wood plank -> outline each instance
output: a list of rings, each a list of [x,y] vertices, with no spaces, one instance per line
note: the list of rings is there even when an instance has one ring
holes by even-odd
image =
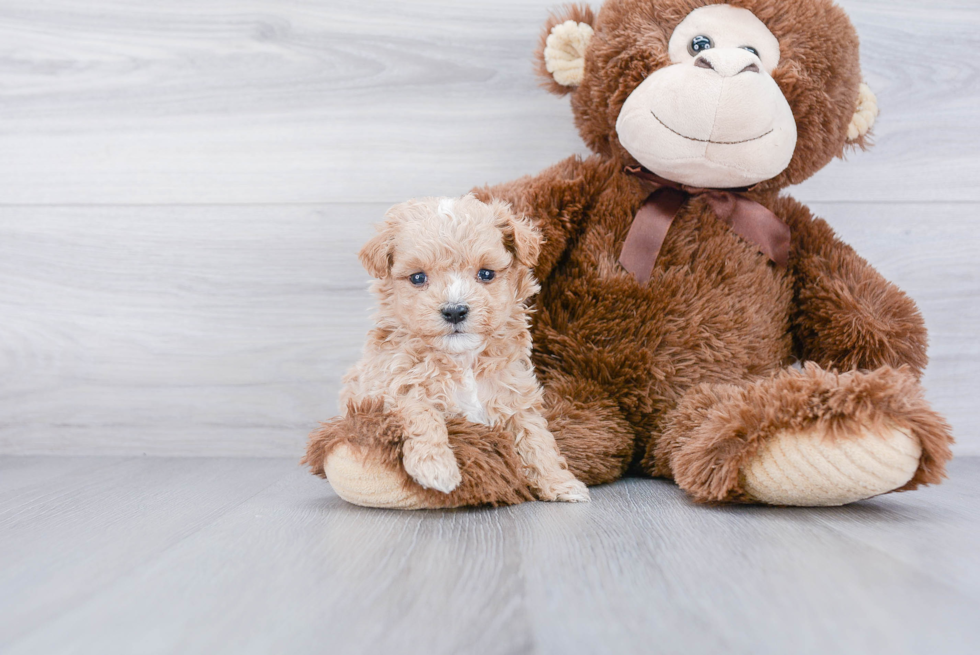
[[[836,160],[824,170],[792,192],[804,202],[836,200],[893,202],[914,200],[957,201],[978,200],[978,142],[961,142],[963,125],[979,138],[980,114],[976,108],[976,94],[980,94],[980,86],[974,82],[978,68],[949,66],[947,58],[922,54],[945,34],[965,39],[976,47],[980,42],[976,27],[980,19],[974,0],[941,0],[924,3],[918,0],[840,0],[836,2],[847,10],[861,38],[861,60],[865,80],[877,94],[881,113],[874,129],[873,147],[866,153],[850,153],[845,160]],[[923,177],[920,173],[925,167],[933,169]],[[921,183],[930,189],[917,189]]]
[[[357,359],[369,323],[368,277],[354,256],[387,206],[335,206],[326,209],[294,207],[11,209],[0,219],[0,331],[0,360],[7,374],[0,384],[3,401],[0,413],[0,452],[78,452],[84,442],[93,447],[87,453],[289,455],[299,458],[308,430],[335,413],[340,373]]]
[[[892,556],[887,548],[880,551],[830,528],[838,519],[848,523],[852,508],[841,508],[817,520],[806,508],[696,507],[670,482],[629,479],[593,494],[594,502],[578,515],[564,516],[540,504],[531,506],[526,521],[519,522],[526,555],[536,565],[527,567],[528,605],[541,642],[549,644],[548,652],[651,652],[675,653],[710,652],[776,653],[915,653],[926,647],[952,653],[969,652],[979,635],[971,619],[976,595],[956,590]],[[928,559],[934,563],[943,557],[939,534]],[[866,516],[875,514],[862,503],[855,507]],[[980,541],[974,528],[970,543],[974,549]]]
[[[974,519],[980,461],[955,462],[953,479],[937,493],[901,494],[837,509],[694,506],[670,482],[632,479],[596,489],[590,505],[530,504],[499,510],[404,512],[360,509],[338,500],[325,483],[298,470],[182,538],[9,645],[7,653],[262,653],[273,652],[428,653],[602,652],[639,653],[746,652],[757,653],[969,653],[980,637],[975,618],[980,531]],[[227,479],[235,467],[223,460],[148,460],[147,481],[139,483],[142,494],[152,498],[172,493],[171,475],[185,487],[199,487],[214,475]],[[129,512],[122,493],[79,500],[71,509],[102,517],[119,534],[142,531],[145,525],[167,526],[174,510],[158,503],[137,516]],[[65,535],[38,534],[29,542],[50,553],[79,539],[71,519]],[[939,564],[951,556],[966,575],[950,581]],[[119,490],[137,481],[129,474],[108,479]],[[909,561],[906,542],[917,539],[917,561]]]
[[[373,303],[366,290],[368,278],[354,256],[387,206],[383,204],[351,205],[244,207],[179,207],[7,208],[0,218],[0,367],[7,373],[0,382],[0,453],[281,455],[300,457],[308,430],[335,413],[340,376],[359,356]],[[972,218],[973,204],[814,204],[860,253],[919,302],[930,328],[932,364],[925,381],[930,397],[954,424],[960,454],[980,453],[980,424],[973,407],[980,377],[980,302],[980,265],[976,260],[980,239]]]
[[[0,456],[0,507],[13,504],[26,493],[38,487],[48,487],[68,476],[80,473],[91,475],[93,471],[119,464],[128,458],[122,457],[52,457],[43,456]]]
[[[346,504],[331,493],[324,482],[298,470],[234,511],[234,518],[217,523],[203,540],[190,534],[166,556],[130,572],[109,589],[15,643],[8,652],[141,652],[145,653],[284,652],[462,652],[503,653],[524,652],[528,631],[520,614],[519,560],[508,516],[490,511],[424,513],[371,511]],[[65,642],[57,627],[70,624],[93,607],[104,607],[102,599],[128,596],[136,590],[136,604],[98,617],[92,625]],[[202,465],[223,460],[184,460]]]
[[[124,461],[87,458],[68,459],[48,458],[53,469],[77,467],[60,477],[17,489],[5,473],[15,458],[0,459],[0,531],[5,536],[0,542],[0,649],[105,589],[272,484],[287,473],[298,470],[295,460],[272,459],[218,460],[139,458]]]
[[[380,0],[357,2],[299,0],[292,2],[218,0],[204,8],[190,0],[166,3],[6,0],[0,8],[0,86],[4,91],[0,146],[0,204],[316,203],[346,201],[398,201],[414,195],[459,193],[475,185],[513,179],[585,150],[574,128],[567,99],[551,97],[537,87],[530,59],[552,0],[421,0],[409,3]],[[805,200],[979,200],[977,151],[980,147],[980,87],[974,83],[980,64],[935,44],[955,44],[956,53],[980,48],[980,15],[973,0],[918,1],[846,0],[862,38],[864,74],[878,93],[882,110],[874,151],[833,164],[798,192]]]
[[[948,480],[942,484],[908,493],[888,495],[849,507],[843,512],[836,512],[831,508],[816,509],[811,516],[825,525],[873,547],[915,567],[930,577],[955,587],[980,602],[980,569],[978,555],[980,549],[980,458],[975,457],[955,459],[950,465]]]

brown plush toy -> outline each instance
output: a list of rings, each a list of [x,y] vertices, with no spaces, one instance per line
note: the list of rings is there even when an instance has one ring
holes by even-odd
[[[476,191],[481,200],[503,199],[535,222],[547,239],[535,272],[542,286],[533,318],[534,362],[546,392],[546,416],[572,473],[590,486],[610,482],[630,473],[671,478],[697,501],[832,506],[941,481],[950,452],[949,426],[925,402],[919,380],[926,362],[926,330],[915,303],[836,237],[829,225],[780,190],[805,180],[851,147],[864,148],[877,111],[874,97],[861,80],[857,34],[843,11],[830,0],[608,0],[596,16],[586,6],[570,6],[547,22],[538,54],[540,71],[553,93],[570,94],[576,123],[593,156],[570,158],[535,176]],[[516,503],[530,497],[511,439],[499,429],[458,420],[450,424],[450,441],[462,473],[462,483],[449,494],[422,488],[406,474],[401,462],[402,420],[376,402],[354,406],[312,435],[306,460],[344,498],[363,505],[410,508]]]

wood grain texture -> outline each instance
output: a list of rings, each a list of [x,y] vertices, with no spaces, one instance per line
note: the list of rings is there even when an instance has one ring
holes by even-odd
[[[954,460],[949,484],[911,494],[890,495],[842,508],[694,507],[673,484],[635,478],[595,489],[590,505],[532,503],[499,510],[404,512],[362,509],[342,502],[323,483],[283,460],[243,460],[139,458],[37,486],[32,493],[0,502],[0,516],[19,516],[3,528],[17,543],[0,546],[0,597],[8,602],[0,622],[0,642],[6,654],[121,653],[478,653],[843,653],[974,653],[980,642],[975,610],[980,597],[979,459]],[[4,471],[18,458],[0,458],[0,497],[6,498]]]
[[[295,1],[128,3],[6,0],[0,9],[0,310],[0,453],[281,455],[301,453],[305,432],[334,413],[340,375],[356,359],[370,319],[365,276],[353,255],[388,204],[419,194],[450,194],[538,170],[582,148],[565,100],[546,95],[533,79],[529,57],[551,0],[370,2]],[[980,87],[976,60],[952,54],[980,44],[980,11],[973,0],[844,1],[862,35],[864,69],[884,108],[874,149],[829,167],[793,193],[826,216],[856,248],[919,301],[930,327],[932,364],[926,379],[931,399],[954,423],[959,453],[980,453],[980,422],[973,409],[980,373],[976,219],[980,218]]]
[[[276,1],[143,2],[5,0],[0,10],[0,204],[99,204],[396,202],[413,195],[456,194],[473,186],[528,174],[584,148],[573,127],[567,100],[546,95],[532,75],[531,54],[548,11],[558,0],[458,0]],[[802,200],[980,200],[977,153],[980,148],[980,63],[961,54],[980,49],[980,12],[975,0],[845,0],[862,38],[864,71],[883,107],[874,150],[831,165],[798,192]]]
[[[334,206],[328,207],[69,208],[9,209],[0,220],[0,367],[0,452],[300,455],[307,431],[335,413],[340,374],[357,359],[369,325],[368,277],[354,256],[386,206]]]
[[[359,356],[374,303],[367,292],[368,277],[354,255],[386,208],[383,204],[263,207],[189,207],[7,208],[0,220],[0,368],[0,453],[280,455],[300,456],[308,430],[336,413],[340,376]],[[980,424],[973,407],[980,377],[980,303],[979,233],[957,204],[813,204],[856,249],[919,302],[930,330],[932,362],[925,380],[931,399],[954,423],[958,454],[980,453]]]
[[[95,458],[29,458],[29,467],[64,471],[57,479],[43,473],[30,485],[9,485],[7,472],[24,468],[18,458],[2,458],[0,468],[0,564],[0,650],[73,607],[137,571],[159,555],[271,485],[288,472],[295,472],[296,463],[288,460],[226,460],[139,458],[126,460]]]
[[[588,653],[974,653],[980,648],[976,611],[980,598],[980,459],[955,459],[946,485],[836,509],[696,508],[669,482],[631,479],[595,490],[589,506],[530,504],[504,510],[408,513],[363,510],[344,503],[295,464],[309,429],[335,412],[340,374],[357,359],[370,320],[367,278],[353,256],[387,206],[414,195],[451,194],[536,171],[583,148],[566,102],[537,89],[529,58],[552,0],[439,0],[146,2],[3,0],[0,11],[0,453],[106,454],[114,457],[0,457],[0,649],[5,653]],[[980,386],[980,231],[980,63],[980,9],[975,0],[842,0],[861,33],[863,69],[883,108],[873,150],[833,164],[795,191],[887,276],[916,298],[930,327],[932,363],[925,380],[931,399],[954,422],[958,454],[980,453],[975,397]],[[287,455],[288,459],[144,458],[137,455]]]

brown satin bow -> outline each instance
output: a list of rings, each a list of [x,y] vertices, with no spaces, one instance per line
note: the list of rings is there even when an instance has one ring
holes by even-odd
[[[637,212],[623,246],[619,261],[624,268],[635,276],[640,283],[646,283],[650,278],[659,253],[671,224],[679,210],[691,197],[700,197],[706,201],[719,220],[730,226],[737,235],[758,246],[759,250],[779,266],[787,267],[790,244],[790,228],[771,211],[759,203],[743,195],[748,189],[721,190],[689,187],[663,178],[641,167],[626,167],[625,172],[652,185],[654,189]]]

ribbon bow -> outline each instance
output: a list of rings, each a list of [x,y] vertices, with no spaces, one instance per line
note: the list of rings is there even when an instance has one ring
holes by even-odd
[[[676,215],[690,198],[699,197],[706,201],[718,219],[730,226],[737,235],[758,246],[759,250],[779,266],[787,267],[790,244],[790,228],[771,211],[759,203],[743,195],[749,189],[732,189],[724,190],[689,187],[663,178],[641,167],[626,167],[625,172],[650,184],[655,188],[637,212],[623,246],[619,259],[620,264],[642,284],[648,281],[668,231]]]

